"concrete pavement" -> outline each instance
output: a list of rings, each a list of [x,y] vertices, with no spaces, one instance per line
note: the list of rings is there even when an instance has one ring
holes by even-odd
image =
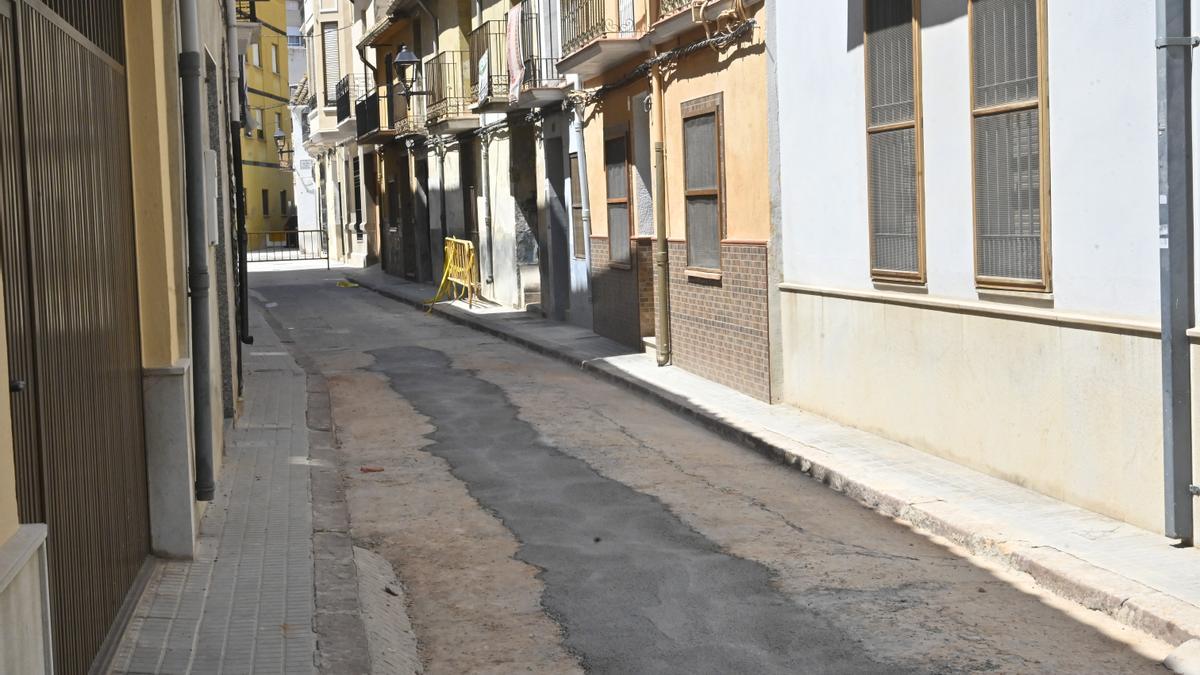
[[[636,353],[580,328],[542,319],[526,312],[469,309],[464,303],[442,303],[433,308],[434,313],[582,368],[642,394],[696,420],[718,433],[795,467],[878,512],[947,539],[979,556],[1026,574],[1061,597],[1100,612],[1174,646],[1200,637],[1200,554],[1194,549],[1176,549],[1160,536],[985,475],[894,442],[785,406],[771,406],[677,368],[658,368],[650,355]],[[384,274],[377,268],[348,272],[348,278],[396,300],[417,306],[434,295],[431,286],[412,284]]]
[[[426,672],[571,672],[583,666],[604,672],[642,668],[691,672],[724,669],[827,672],[1158,672],[1170,646],[1052,595],[1033,581],[936,536],[926,536],[859,506],[799,473],[692,423],[709,419],[677,416],[645,397],[631,396],[616,364],[642,355],[608,357],[586,362],[610,381],[589,377],[555,345],[597,344],[594,338],[552,326],[540,347],[558,361],[419,312],[400,310],[387,298],[337,284],[337,274],[264,274],[254,279],[288,339],[305,351],[328,381],[353,543],[386,559],[402,582]],[[512,325],[532,341],[543,334],[535,317],[495,310],[486,318],[495,326]],[[660,395],[672,410],[684,407]]]

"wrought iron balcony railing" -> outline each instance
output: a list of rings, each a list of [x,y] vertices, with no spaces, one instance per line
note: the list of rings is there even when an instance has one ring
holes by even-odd
[[[236,14],[239,21],[257,21],[256,4],[256,0],[236,0]]]
[[[675,14],[691,5],[693,0],[660,0],[659,18],[663,18]]]
[[[361,138],[380,131],[380,99],[378,94],[373,92],[357,100],[355,104],[355,113],[357,133],[357,138]]]
[[[352,74],[344,77],[339,81],[336,87],[336,98],[337,120],[339,124],[353,115],[353,102],[365,95],[367,88],[365,77],[360,74]]]
[[[470,52],[470,88],[472,101],[483,103],[494,97],[506,97],[509,79],[507,52],[507,20],[491,20],[483,23],[468,36]]]
[[[605,0],[561,0],[562,16],[562,47],[564,56],[575,52],[595,40],[610,34],[632,35],[634,30],[634,22],[632,18],[621,18],[615,4]]]
[[[522,90],[558,86],[562,79],[558,72],[557,65],[560,55],[542,41],[543,35],[541,24],[541,16],[534,10],[535,4],[530,0],[523,1],[521,36],[523,64]]]
[[[425,78],[429,90],[427,117],[432,122],[456,115],[464,115],[468,113],[468,106],[473,98],[469,85],[471,81],[470,68],[470,51],[446,51],[438,54],[425,65]]]

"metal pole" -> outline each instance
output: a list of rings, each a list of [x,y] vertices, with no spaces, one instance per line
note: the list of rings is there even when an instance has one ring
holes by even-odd
[[[1165,534],[1190,546],[1194,536],[1192,501],[1192,438],[1189,340],[1186,333],[1192,327],[1194,308],[1192,233],[1193,228],[1191,99],[1192,53],[1195,43],[1191,35],[1190,0],[1157,0],[1157,39],[1159,182],[1159,225],[1162,331],[1162,366],[1165,503]]]
[[[195,449],[195,497],[197,501],[212,501],[215,490],[212,429],[210,329],[208,247],[206,227],[205,176],[203,152],[205,115],[201,91],[202,63],[198,18],[197,0],[181,0],[179,7],[181,42],[179,65],[182,92],[186,186],[186,222],[188,245],[188,275],[191,316],[191,345],[193,369],[193,414]]]

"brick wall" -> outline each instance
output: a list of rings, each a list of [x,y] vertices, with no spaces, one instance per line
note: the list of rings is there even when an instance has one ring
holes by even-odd
[[[605,237],[592,237],[591,242],[591,289],[593,304],[593,322],[595,332],[637,350],[641,350],[641,329],[640,325],[636,260],[631,270],[609,266],[609,240]]]
[[[686,275],[686,242],[669,242],[672,353],[675,365],[764,401],[770,399],[768,327],[767,262],[766,247],[762,245],[722,244],[722,276],[720,280],[689,279]]]
[[[635,242],[635,250],[637,274],[640,327],[640,333],[642,337],[652,336],[656,335],[656,320],[654,286],[653,239],[640,239]]]

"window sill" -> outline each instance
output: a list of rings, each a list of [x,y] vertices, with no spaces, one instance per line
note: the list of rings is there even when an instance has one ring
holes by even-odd
[[[613,269],[627,270],[631,270],[633,266],[629,263],[609,261],[608,266]]]
[[[685,274],[688,279],[695,279],[709,281],[720,281],[722,278],[722,272],[718,270],[714,270],[699,268],[685,268]]]
[[[928,286],[926,282],[915,280],[909,281],[893,279],[876,278],[872,280],[873,286],[876,290],[905,292],[912,293],[928,293]]]

